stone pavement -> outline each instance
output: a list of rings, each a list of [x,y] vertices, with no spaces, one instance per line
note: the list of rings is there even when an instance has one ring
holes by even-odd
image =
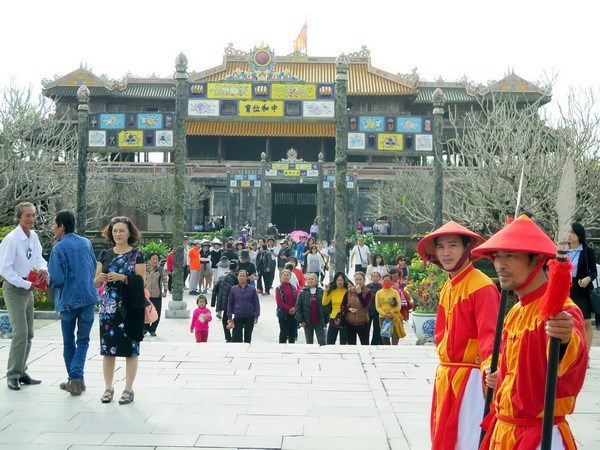
[[[30,374],[43,380],[40,386],[25,386],[17,393],[0,384],[0,449],[89,450],[129,450],[213,448],[244,449],[363,449],[424,450],[430,448],[428,424],[429,408],[436,357],[432,346],[416,346],[412,333],[397,347],[326,346],[306,345],[302,336],[298,345],[276,345],[278,330],[273,296],[261,297],[263,310],[251,344],[225,344],[219,322],[213,321],[208,344],[196,344],[189,330],[189,320],[162,318],[156,338],[147,337],[142,344],[138,375],[134,387],[137,396],[131,405],[102,404],[99,399],[103,390],[101,358],[98,354],[98,334],[94,331],[86,368],[87,391],[80,397],[72,397],[57,387],[65,378],[59,321],[36,330],[30,360]],[[569,419],[580,448],[597,448],[600,444],[600,348],[594,347],[590,369],[574,415]],[[124,384],[124,359],[118,359],[115,380],[115,398],[119,396]],[[3,339],[0,343],[0,367],[5,368],[10,341]]]

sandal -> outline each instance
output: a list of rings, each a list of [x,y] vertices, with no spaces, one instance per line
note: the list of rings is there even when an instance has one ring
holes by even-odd
[[[132,391],[124,390],[120,399],[119,400],[119,404],[121,405],[128,404],[134,401],[134,392]]]
[[[101,402],[104,403],[109,403],[113,400],[114,392],[114,388],[110,388],[105,390],[101,398]]]

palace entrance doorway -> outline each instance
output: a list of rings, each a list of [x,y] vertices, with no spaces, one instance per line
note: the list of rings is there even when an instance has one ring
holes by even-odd
[[[311,225],[316,216],[317,192],[317,188],[316,184],[304,184],[297,183],[293,184],[271,184],[272,200],[272,217],[271,222],[277,225],[277,227],[281,234],[285,234],[295,230],[300,229],[308,232]]]

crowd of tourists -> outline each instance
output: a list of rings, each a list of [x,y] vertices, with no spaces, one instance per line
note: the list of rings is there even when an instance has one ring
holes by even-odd
[[[280,331],[278,339],[279,343],[294,343],[298,337],[298,330],[303,329],[307,343],[313,344],[315,335],[318,345],[356,344],[358,339],[362,345],[398,344],[400,338],[405,337],[404,326],[413,303],[405,288],[409,275],[405,255],[399,255],[394,266],[387,266],[381,254],[372,254],[361,235],[354,246],[347,240],[348,266],[353,271],[334,273],[335,255],[335,241],[321,241],[316,238],[318,230],[316,223],[311,226],[312,235],[307,233],[279,239],[277,234],[255,239],[249,224],[243,228],[238,239],[230,238],[224,244],[218,239],[184,240],[184,284],[190,295],[195,296],[198,307],[193,315],[190,331],[203,331],[202,336],[195,334],[198,342],[207,342],[209,323],[214,317],[206,312],[208,306],[214,310],[214,316],[221,321],[226,342],[251,342],[253,329],[260,315],[259,296],[274,294]],[[167,257],[168,290],[172,290],[173,256],[173,251]]]
[[[433,449],[535,449],[547,438],[553,443],[546,448],[575,449],[576,445],[565,415],[571,414],[585,378],[591,341],[592,283],[597,277],[595,252],[587,243],[584,228],[578,223],[571,224],[567,236],[569,248],[561,252],[532,219],[523,214],[486,240],[463,226],[451,221],[419,240],[417,251],[422,258],[448,272],[449,277],[441,291],[433,340],[440,360],[435,376],[430,425]],[[255,241],[247,228],[240,240],[223,243],[217,240],[192,242],[185,262],[190,270],[188,288],[198,303],[189,328],[199,342],[206,342],[213,307],[228,342],[251,342],[252,332],[261,314],[259,295],[268,295],[275,285],[276,311],[280,326],[279,343],[294,343],[301,327],[308,344],[330,345],[335,344],[397,344],[402,337],[412,301],[403,288],[410,274],[402,254],[396,266],[386,266],[381,255],[372,254],[361,237],[350,251],[351,280],[347,272],[332,272],[333,244],[319,243],[314,236],[302,236],[296,244],[286,238],[276,243],[277,235]],[[172,284],[173,256],[164,271],[159,266],[156,253],[146,259],[134,245],[141,234],[129,217],[114,217],[101,232],[110,245],[95,258],[90,241],[74,233],[75,216],[71,211],[60,211],[53,219],[52,231],[57,239],[47,264],[42,256],[42,247],[34,230],[37,209],[31,203],[20,203],[16,209],[17,226],[0,242],[0,273],[4,279],[4,297],[14,330],[7,365],[7,387],[13,391],[42,382],[29,376],[27,362],[33,338],[33,289],[55,288],[55,309],[60,313],[67,378],[59,387],[75,396],[85,391],[84,369],[96,302],[99,307],[100,341],[105,387],[100,401],[111,403],[116,357],[126,358],[125,386],[118,403],[133,403],[140,345],[146,332],[156,333],[147,319],[149,306],[158,307]],[[502,322],[500,353],[493,349],[496,324],[499,315],[500,293],[491,279],[472,265],[478,257],[492,260],[503,292],[514,291],[518,300]],[[482,422],[486,388],[494,393],[489,413]],[[543,386],[547,375],[547,386],[555,385],[553,410],[544,410],[551,391]],[[555,352],[547,348],[549,338],[556,340]],[[557,355],[555,371],[549,370],[552,355]],[[549,413],[548,430],[541,422]],[[499,356],[497,368],[490,362]]]

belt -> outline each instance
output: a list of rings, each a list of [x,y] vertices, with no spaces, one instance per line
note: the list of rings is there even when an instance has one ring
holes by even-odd
[[[441,362],[439,365],[443,367],[456,367],[473,368],[480,369],[480,365],[472,363],[454,362]]]
[[[509,417],[498,414],[496,414],[496,418],[501,422],[520,427],[533,427],[542,425],[543,419],[541,418],[519,418]],[[556,416],[553,421],[555,425],[557,424],[566,422],[565,416]]]

